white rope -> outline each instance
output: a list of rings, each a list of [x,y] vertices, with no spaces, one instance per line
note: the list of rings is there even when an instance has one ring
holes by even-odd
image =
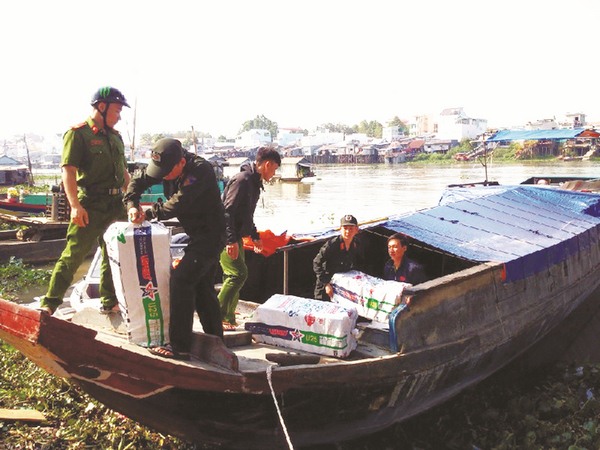
[[[279,417],[280,423],[284,432],[289,449],[293,450],[293,446],[288,433],[280,408],[277,401],[275,393],[273,388],[271,376],[272,372],[272,366],[273,365],[269,364],[266,371],[267,379],[271,392],[272,397]]]

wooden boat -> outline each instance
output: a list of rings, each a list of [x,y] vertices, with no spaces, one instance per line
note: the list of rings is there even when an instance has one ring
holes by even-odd
[[[21,216],[44,215],[47,209],[45,204],[37,204],[21,202],[17,201],[13,201],[6,199],[0,199],[0,213],[9,214],[17,216]]]
[[[368,241],[374,268],[384,266],[386,236],[399,231],[412,237],[411,257],[423,263],[432,279],[405,289],[387,324],[380,325],[360,320],[358,346],[346,360],[250,342],[246,332],[227,334],[226,343],[202,333],[197,333],[191,362],[169,360],[151,355],[144,348],[128,343],[126,337],[87,309],[50,317],[26,306],[0,300],[0,336],[44,369],[71,380],[105,405],[157,430],[200,443],[221,445],[226,448],[277,448],[337,442],[374,432],[430,409],[498,371],[557,332],[569,318],[590,316],[577,313],[590,306],[600,290],[600,195],[533,186],[483,186],[448,190],[437,206],[364,225],[361,235]],[[272,257],[248,259],[252,272],[244,298],[266,297],[271,289],[305,297],[313,290],[310,261],[324,240],[335,233],[333,229],[314,236],[312,241],[287,245]],[[560,347],[553,347],[549,356],[559,356]],[[564,344],[575,336],[565,335],[558,341]],[[246,296],[253,290],[257,297]],[[258,305],[245,304],[250,310]]]
[[[313,182],[316,178],[312,165],[305,157],[284,157],[274,179],[284,182]]]
[[[10,224],[14,229],[0,231],[0,263],[6,263],[13,257],[29,264],[45,263],[57,260],[66,244],[66,232],[69,222],[61,221],[56,221],[44,216],[15,216],[11,214],[0,214],[0,220]]]

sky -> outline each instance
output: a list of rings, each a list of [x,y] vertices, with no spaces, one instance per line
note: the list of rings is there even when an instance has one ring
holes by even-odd
[[[121,90],[134,108],[125,109],[118,127],[126,140],[132,139],[134,110],[137,135],[189,130],[233,137],[246,121],[262,114],[283,128],[301,127],[309,130],[322,123],[358,124],[361,120],[387,122],[396,116],[405,119],[424,114],[438,115],[444,108],[463,107],[468,116],[488,120],[489,127],[509,127],[569,113],[586,113],[588,121],[600,121],[600,103],[596,94],[599,3],[595,0],[400,0],[272,0],[166,1],[109,0],[92,2],[59,0],[20,0],[0,3],[0,70],[3,91],[0,97],[0,137],[24,133],[59,134],[89,116],[91,95],[101,86],[111,85]]]

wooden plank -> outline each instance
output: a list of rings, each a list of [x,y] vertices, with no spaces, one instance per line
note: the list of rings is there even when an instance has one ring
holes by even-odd
[[[41,422],[46,421],[46,417],[40,412],[36,410],[26,409],[6,409],[0,408],[0,420],[18,421],[37,422]]]

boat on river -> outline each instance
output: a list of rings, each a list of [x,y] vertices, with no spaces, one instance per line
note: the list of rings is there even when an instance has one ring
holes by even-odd
[[[156,430],[199,443],[220,445],[226,448],[277,448],[338,442],[375,432],[431,409],[496,372],[540,345],[573,317],[589,317],[578,313],[584,308],[598,307],[600,256],[600,195],[535,185],[507,186],[492,185],[448,189],[437,206],[361,224],[361,238],[367,240],[374,276],[380,276],[386,256],[386,237],[398,231],[411,237],[410,257],[424,264],[430,278],[421,284],[405,287],[387,321],[380,323],[360,318],[356,323],[357,347],[344,359],[257,342],[248,331],[227,332],[225,342],[197,331],[190,362],[152,356],[145,348],[129,343],[121,327],[89,308],[67,310],[52,317],[27,306],[0,300],[0,337],[47,371],[70,380],[100,402]],[[296,236],[270,257],[247,253],[251,273],[242,296],[256,303],[242,302],[244,317],[252,317],[253,311],[275,292],[310,298],[314,280],[311,262],[324,240],[338,233],[333,229],[305,236]],[[552,347],[546,356],[557,357],[561,347]],[[565,345],[575,336],[567,334],[557,341]]]
[[[316,180],[316,176],[312,165],[308,159],[304,157],[284,157],[278,170],[273,179],[283,182],[312,182]]]
[[[16,216],[32,216],[41,215],[43,216],[46,212],[46,204],[37,203],[33,203],[24,201],[23,202],[13,199],[5,198],[0,200],[0,213],[4,214],[8,214]]]

